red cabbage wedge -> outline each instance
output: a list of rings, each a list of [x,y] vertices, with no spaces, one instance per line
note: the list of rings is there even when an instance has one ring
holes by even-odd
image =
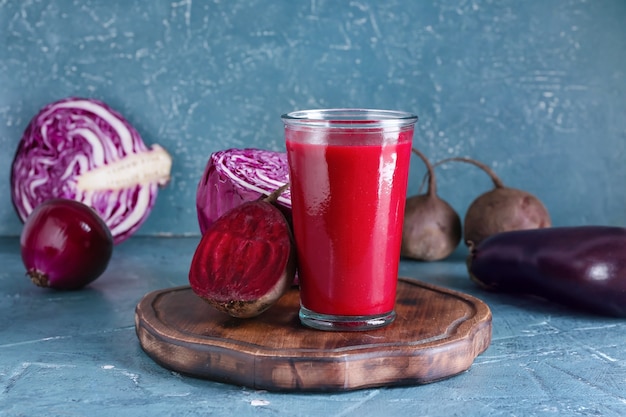
[[[40,110],[29,123],[20,141],[12,164],[11,181],[12,200],[19,217],[24,222],[32,211],[43,202],[53,198],[63,198],[75,200],[93,208],[109,227],[115,243],[120,243],[132,235],[147,218],[155,202],[159,186],[163,186],[169,181],[172,160],[169,154],[158,144],[148,148],[135,128],[120,114],[99,100],[71,97],[51,103]]]
[[[289,181],[287,158],[286,153],[251,148],[241,149],[232,148],[212,153],[209,158],[203,175],[198,185],[196,197],[196,204],[199,226],[202,234],[220,217],[228,211],[246,202],[256,200],[272,192]],[[291,197],[288,189],[276,200],[283,212],[289,217],[291,206]]]

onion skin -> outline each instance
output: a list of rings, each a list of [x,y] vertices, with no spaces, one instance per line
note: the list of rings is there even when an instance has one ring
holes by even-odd
[[[626,228],[606,226],[579,226],[575,227],[557,227],[506,232],[493,235],[475,246],[470,241],[470,254],[466,260],[471,280],[488,290],[536,296],[574,308],[608,316],[626,317]]]
[[[77,290],[96,280],[105,271],[112,256],[113,239],[108,227],[95,211],[80,202],[67,199],[50,199],[35,208],[25,222],[20,238],[21,256],[28,275],[35,285],[62,290]]]

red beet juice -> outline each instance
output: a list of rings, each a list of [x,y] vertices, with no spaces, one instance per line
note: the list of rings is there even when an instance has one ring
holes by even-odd
[[[290,169],[293,224],[297,249],[302,306],[316,313],[338,316],[369,316],[393,312],[395,301],[402,228],[414,124],[401,128],[390,129],[381,127],[348,129],[302,128],[286,129],[286,146]]]

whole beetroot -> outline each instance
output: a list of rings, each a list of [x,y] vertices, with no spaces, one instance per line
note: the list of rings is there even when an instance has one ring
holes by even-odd
[[[221,216],[205,231],[193,256],[189,274],[189,280],[192,290],[200,297],[217,309],[234,317],[245,318],[257,316],[266,310],[278,300],[292,284],[296,268],[295,250],[290,226],[286,218],[274,203],[285,187],[281,188],[266,198],[244,203],[230,210]]]
[[[434,169],[429,161],[422,152],[413,147],[413,152],[419,156],[427,167],[428,175],[428,188],[425,194],[420,194],[407,198],[406,202],[402,236],[401,255],[408,258],[425,261],[434,261],[443,259],[450,255],[458,245],[462,234],[460,218],[454,209],[437,195],[437,187]]]
[[[475,246],[486,238],[497,233],[509,231],[543,228],[551,226],[551,220],[548,211],[541,201],[529,192],[505,186],[501,180],[490,167],[479,161],[470,158],[460,157],[455,157],[440,161],[436,165],[449,161],[455,161],[469,163],[482,169],[491,179],[494,185],[494,189],[484,193],[476,198],[469,206],[464,219],[464,240],[467,245],[471,241]]]

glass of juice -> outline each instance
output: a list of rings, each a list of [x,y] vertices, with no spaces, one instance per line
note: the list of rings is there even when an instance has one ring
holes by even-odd
[[[345,331],[367,330],[386,326],[395,319],[395,302],[402,229],[413,134],[417,116],[407,112],[366,109],[323,109],[291,112],[282,116],[285,127],[285,136],[290,175],[290,189],[292,201],[293,230],[297,250],[301,305],[299,314],[302,324],[315,329]]]

